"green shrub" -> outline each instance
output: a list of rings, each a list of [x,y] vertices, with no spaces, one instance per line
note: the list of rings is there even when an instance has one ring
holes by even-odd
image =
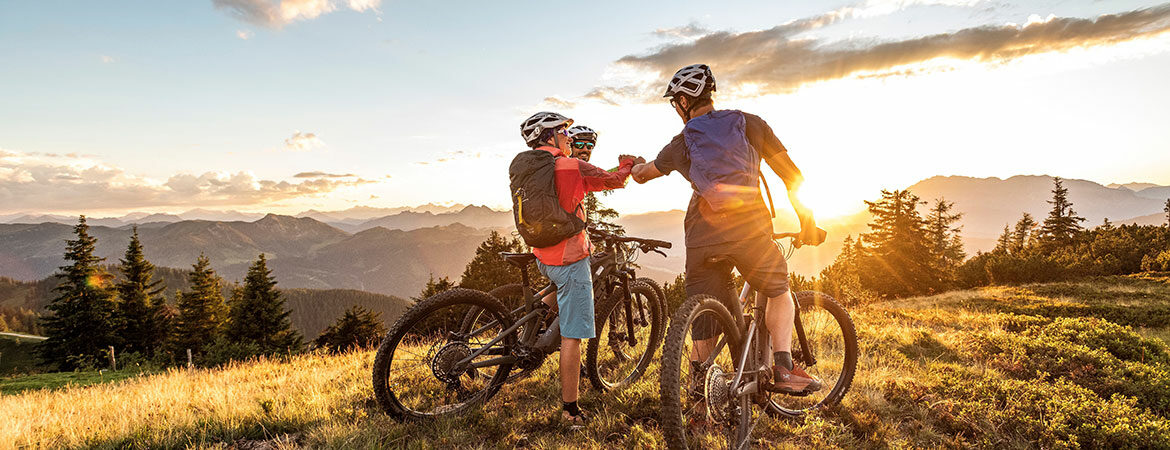
[[[979,374],[948,366],[940,366],[925,383],[907,380],[887,382],[886,397],[892,404],[924,406],[929,409],[927,421],[933,422],[942,431],[954,437],[959,445],[989,448],[1163,448],[1170,447],[1170,424],[1166,419],[1139,407],[1135,399],[1117,395],[1105,398],[1065,380],[1056,380],[1050,383],[999,377],[992,371]]]
[[[1166,344],[1161,341],[1141,338],[1130,329],[1097,319],[1087,318],[1059,319],[1049,324],[1030,328],[1021,333],[974,334],[968,349],[976,358],[986,360],[988,364],[1018,379],[1069,382],[1090,390],[1104,397],[1119,394],[1134,398],[1141,405],[1162,414],[1170,413],[1170,367],[1166,359]]]

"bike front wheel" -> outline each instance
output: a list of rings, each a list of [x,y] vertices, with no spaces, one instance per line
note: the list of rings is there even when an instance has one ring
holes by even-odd
[[[603,391],[618,391],[637,381],[647,369],[663,339],[665,320],[661,302],[652,286],[639,282],[630,285],[630,298],[626,297],[620,287],[596,309],[596,338],[588,340],[586,354],[586,371],[592,385]]]
[[[398,420],[424,420],[446,415],[457,414],[486,401],[495,395],[508,377],[511,366],[506,357],[512,355],[516,340],[515,333],[502,334],[512,323],[510,314],[497,299],[480,291],[465,289],[452,289],[418,302],[396,321],[379,348],[374,362],[372,375],[375,398],[384,411]],[[480,311],[471,322],[467,319],[472,308]]]
[[[820,391],[801,397],[772,394],[766,410],[773,415],[787,417],[800,417],[813,410],[826,408],[838,405],[851,386],[856,369],[858,354],[856,330],[848,313],[829,295],[814,291],[801,291],[794,294],[800,308],[800,317],[806,338],[807,348],[802,347],[800,340],[794,336],[792,347],[792,361],[804,366],[807,373],[821,380],[823,387]],[[810,353],[816,364],[810,365],[806,359]]]

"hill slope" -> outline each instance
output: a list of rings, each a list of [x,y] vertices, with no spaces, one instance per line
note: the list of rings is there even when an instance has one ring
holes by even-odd
[[[1170,447],[1170,349],[1162,339],[1170,334],[1170,277],[1150,276],[979,289],[873,305],[851,311],[862,347],[858,375],[842,406],[799,421],[763,420],[755,430],[761,444],[803,447],[971,447],[1024,448],[1067,446],[1092,447]],[[260,361],[213,370],[175,371],[107,385],[0,397],[7,418],[0,430],[0,441],[22,445],[115,447],[133,444],[149,447],[230,444],[250,447],[260,441],[287,446],[384,448],[408,445],[443,447],[555,447],[568,441],[585,448],[640,448],[663,445],[657,418],[657,366],[630,389],[614,396],[585,391],[581,401],[596,417],[582,432],[568,432],[559,423],[555,365],[550,359],[535,375],[507,386],[484,409],[429,425],[399,424],[387,418],[372,404],[369,377],[372,352],[359,352],[339,356],[305,355],[284,362]]]

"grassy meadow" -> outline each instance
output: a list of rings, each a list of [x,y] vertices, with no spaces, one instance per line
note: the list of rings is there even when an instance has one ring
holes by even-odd
[[[1170,276],[1145,275],[1070,282],[986,288],[880,303],[850,311],[859,332],[861,355],[853,387],[840,407],[796,421],[766,419],[756,431],[761,447],[915,447],[1080,448],[1170,447],[1170,306]],[[582,431],[568,431],[560,422],[555,356],[530,377],[507,386],[483,408],[459,417],[423,425],[397,423],[382,414],[373,402],[369,379],[372,351],[340,355],[307,354],[284,360],[259,360],[211,370],[177,370],[85,387],[28,391],[0,396],[0,446],[123,448],[192,447],[322,447],[345,448],[511,448],[515,447],[642,448],[664,445],[657,424],[657,364],[639,383],[614,396],[586,389],[581,404],[594,413],[594,421]]]

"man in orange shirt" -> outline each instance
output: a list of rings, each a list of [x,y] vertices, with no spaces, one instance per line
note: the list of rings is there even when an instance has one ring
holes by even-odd
[[[587,418],[577,404],[580,374],[580,341],[595,337],[594,301],[589,256],[593,250],[587,232],[583,230],[550,247],[533,248],[539,270],[555,284],[561,337],[560,350],[560,372],[562,384],[563,418],[575,425],[583,425]],[[521,125],[522,136],[530,148],[550,152],[555,158],[555,188],[560,207],[584,221],[587,217],[581,204],[586,192],[623,188],[633,165],[644,160],[626,155],[619,156],[619,169],[612,173],[574,157],[567,128],[572,125],[573,120],[552,112],[540,112],[528,118]]]

